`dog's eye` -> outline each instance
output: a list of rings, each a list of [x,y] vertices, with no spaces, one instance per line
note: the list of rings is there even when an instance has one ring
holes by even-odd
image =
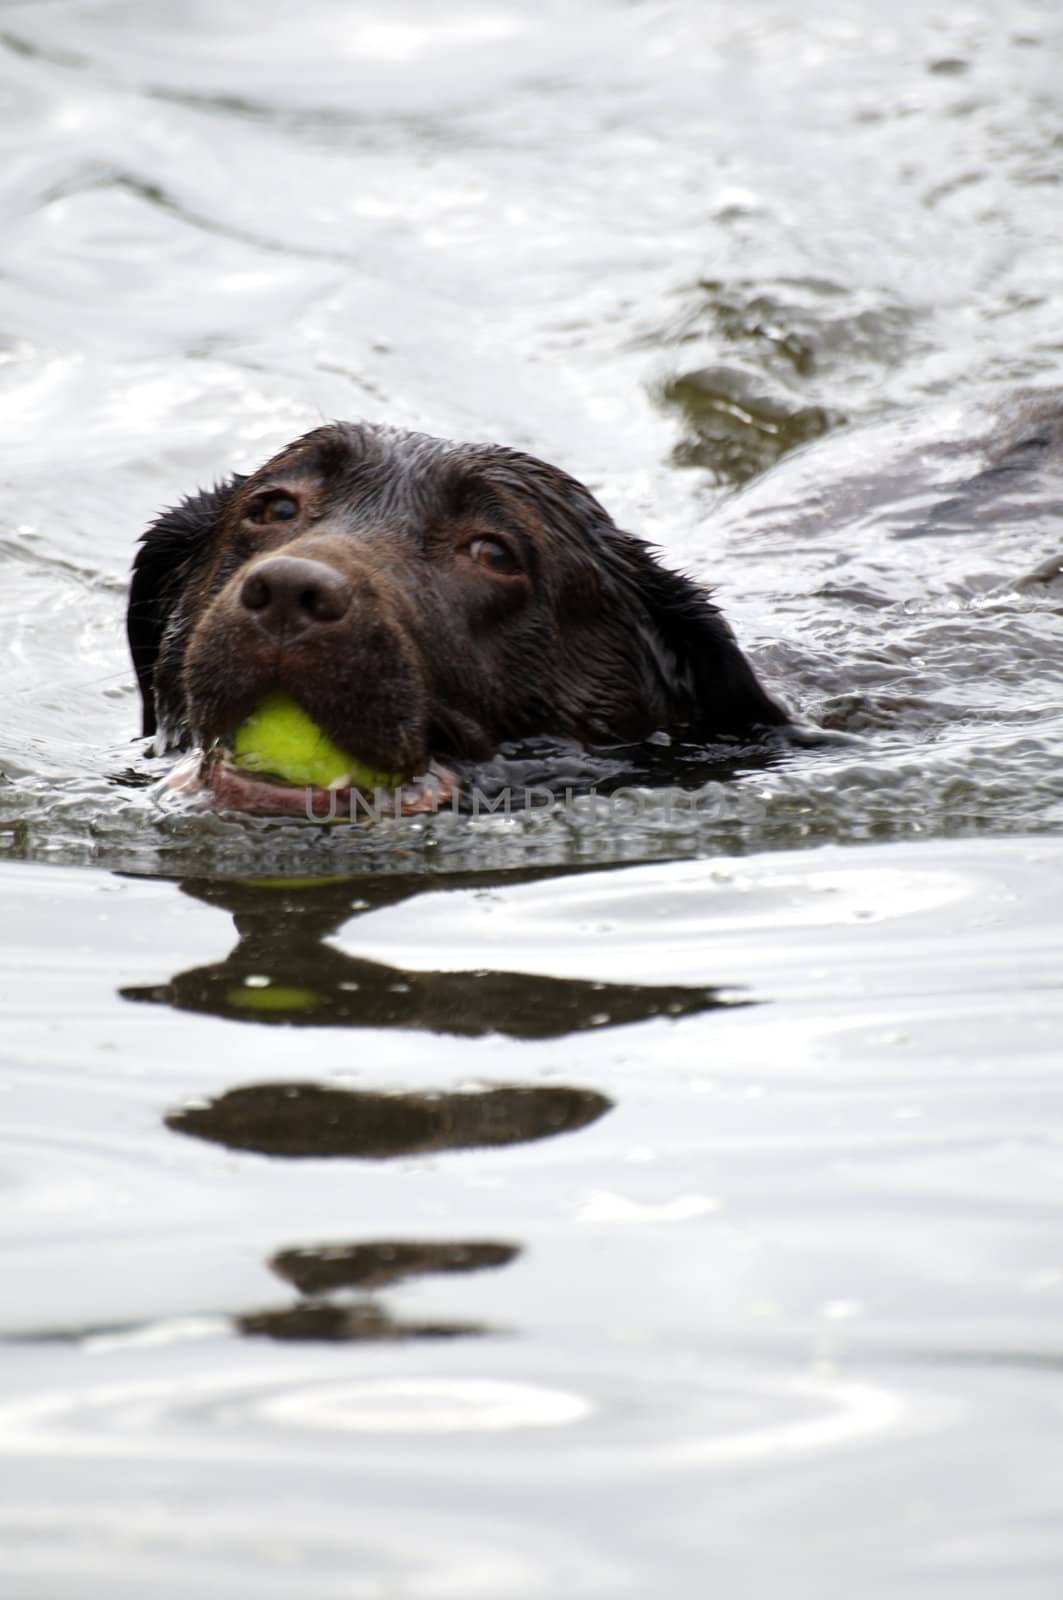
[[[258,524],[267,524],[293,520],[299,515],[300,507],[294,496],[284,492],[268,492],[254,498],[247,506],[246,515],[247,519]]]
[[[467,553],[479,565],[494,574],[504,576],[515,575],[522,571],[521,564],[509,546],[494,538],[479,538],[471,542],[467,548]]]

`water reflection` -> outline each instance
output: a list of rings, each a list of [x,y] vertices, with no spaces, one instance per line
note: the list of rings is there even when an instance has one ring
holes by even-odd
[[[419,972],[347,955],[329,940],[351,918],[435,889],[489,889],[498,877],[464,874],[416,879],[392,875],[314,882],[191,881],[183,892],[233,915],[239,943],[225,960],[179,974],[165,984],[122,990],[124,998],[256,1022],[365,1027],[413,1027],[465,1035],[499,1032],[521,1038],[556,1038],[582,1029],[699,1012],[724,1004],[710,987],[615,984],[489,970]],[[385,1091],[297,1081],[244,1084],[169,1111],[163,1121],[171,1131],[231,1149],[275,1157],[381,1160],[448,1150],[503,1146],[545,1139],[587,1127],[611,1109],[612,1101],[594,1090],[550,1083],[442,1091]],[[234,1315],[231,1326],[242,1335],[284,1341],[372,1342],[455,1338],[491,1332],[477,1320],[401,1317],[380,1302],[379,1293],[422,1275],[478,1272],[507,1266],[519,1255],[518,1245],[493,1241],[417,1241],[400,1239],[299,1246],[278,1250],[268,1265],[297,1294],[294,1303]],[[534,871],[505,876],[506,884],[558,874]]]
[[[372,1295],[373,1291],[413,1278],[433,1274],[467,1273],[505,1266],[519,1254],[518,1246],[488,1241],[388,1241],[339,1244],[282,1250],[269,1263],[278,1276],[293,1285],[301,1298],[291,1306],[245,1314],[234,1318],[234,1326],[242,1334],[286,1341],[385,1341],[450,1338],[488,1333],[489,1329],[481,1323],[438,1319],[406,1320],[393,1316]],[[331,1297],[351,1289],[362,1295],[361,1299],[343,1301]]]
[[[551,1137],[585,1127],[611,1109],[611,1101],[595,1091],[558,1086],[518,1086],[449,1093],[384,1093],[347,1090],[311,1084],[275,1083],[235,1088],[205,1103],[172,1110],[164,1119],[169,1129],[230,1147],[274,1156],[384,1159],[445,1149],[504,1145]],[[387,1240],[294,1247],[280,1250],[268,1261],[273,1273],[295,1288],[300,1297],[293,1305],[235,1316],[232,1323],[239,1333],[291,1341],[372,1341],[459,1337],[490,1331],[480,1323],[444,1320],[409,1321],[396,1318],[373,1298],[376,1292],[418,1276],[475,1272],[507,1266],[520,1253],[517,1245],[492,1241],[427,1241]],[[362,1299],[334,1299],[352,1291]]]
[[[240,942],[225,960],[177,974],[166,983],[122,989],[123,998],[239,1020],[321,1026],[420,1028],[469,1037],[495,1032],[526,1039],[553,1038],[590,1028],[625,1025],[657,1016],[681,1017],[733,1003],[706,986],[618,984],[487,969],[418,972],[348,955],[326,941],[351,917],[439,888],[483,888],[499,880],[466,874],[415,880],[393,876],[310,884],[194,881],[181,886],[186,894],[232,912]],[[507,874],[506,882],[533,880],[544,873]]]
[[[596,1091],[560,1086],[517,1086],[443,1093],[357,1091],[308,1083],[274,1082],[232,1089],[212,1099],[173,1110],[164,1119],[169,1129],[239,1150],[286,1157],[346,1157],[384,1159],[448,1149],[505,1145],[551,1137],[589,1125],[611,1108],[612,1102]]]
[[[381,1241],[349,1245],[330,1245],[282,1250],[269,1261],[273,1271],[304,1295],[312,1296],[343,1288],[377,1289],[420,1275],[466,1273],[507,1265],[520,1253],[517,1246],[495,1242],[403,1241]]]
[[[241,1334],[292,1342],[344,1341],[392,1341],[416,1339],[441,1339],[480,1335],[488,1331],[484,1326],[473,1323],[437,1321],[402,1321],[392,1317],[382,1308],[369,1302],[349,1306],[323,1302],[302,1302],[288,1308],[245,1314],[234,1319],[234,1325]]]

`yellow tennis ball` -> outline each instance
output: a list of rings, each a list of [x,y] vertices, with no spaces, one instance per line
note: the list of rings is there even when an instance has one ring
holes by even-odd
[[[340,788],[353,787],[370,790],[398,786],[403,781],[400,776],[373,770],[338,747],[297,703],[286,694],[277,691],[267,695],[256,709],[237,729],[233,743],[233,755],[237,765],[249,771],[272,774],[293,784]]]
[[[315,991],[301,987],[270,984],[264,988],[246,987],[230,989],[225,996],[230,1004],[241,1009],[267,1013],[294,1011],[310,1011],[321,1002],[322,996]]]

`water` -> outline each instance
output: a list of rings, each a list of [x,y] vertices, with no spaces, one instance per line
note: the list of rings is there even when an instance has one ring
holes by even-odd
[[[1055,1597],[1059,1590],[1059,1105],[1063,476],[1052,451],[998,452],[1058,405],[1063,28],[1048,1],[954,7],[656,3],[395,5],[384,15],[321,0],[295,7],[10,0],[0,8],[2,550],[0,748],[3,1274],[0,1308],[0,1537],[12,1600],[184,1593],[367,1596],[703,1595],[707,1581],[738,1594]],[[619,519],[709,582],[774,692],[848,742],[723,774],[692,763],[618,807],[318,829],[156,807],[122,635],[124,586],[135,536],[159,507],[334,415],[529,447],[587,480]]]

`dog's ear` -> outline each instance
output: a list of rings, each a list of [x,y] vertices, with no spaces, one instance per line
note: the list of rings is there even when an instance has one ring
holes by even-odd
[[[156,733],[155,669],[161,644],[170,618],[197,567],[206,559],[212,534],[235,489],[245,480],[236,475],[224,483],[193,495],[161,514],[143,535],[133,566],[127,617],[128,641],[142,699],[144,736]]]
[[[644,541],[631,538],[639,595],[665,653],[660,668],[678,704],[686,701],[689,729],[696,737],[744,737],[757,730],[789,726],[791,719],[785,710],[768,695],[736,641],[729,626],[705,588],[689,578],[659,564]]]

